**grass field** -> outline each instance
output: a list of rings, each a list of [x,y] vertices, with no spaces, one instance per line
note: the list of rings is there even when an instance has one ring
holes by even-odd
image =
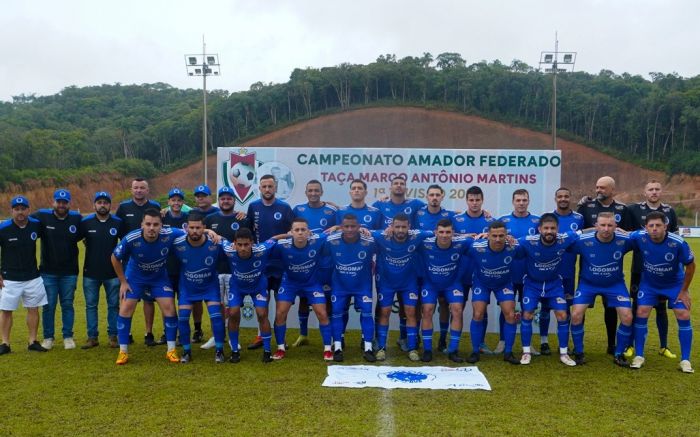
[[[170,364],[164,359],[165,347],[146,348],[140,341],[131,348],[132,360],[126,367],[115,366],[116,351],[108,348],[103,334],[101,347],[90,350],[63,350],[60,344],[47,354],[30,353],[25,350],[26,329],[22,310],[16,312],[13,333],[13,353],[0,358],[0,436],[13,435],[251,435],[497,435],[700,435],[698,412],[700,392],[699,302],[692,307],[695,338],[692,359],[699,373],[691,376],[677,371],[677,361],[659,357],[657,332],[651,316],[646,365],[640,372],[615,367],[610,356],[606,356],[601,304],[589,312],[587,319],[586,348],[588,364],[571,369],[561,365],[556,357],[536,357],[530,366],[511,366],[497,357],[484,357],[478,366],[491,383],[492,391],[436,391],[424,390],[334,389],[320,387],[328,367],[321,359],[320,336],[312,331],[312,345],[292,350],[284,361],[267,364],[260,363],[260,351],[244,351],[241,364],[214,365],[212,352],[194,348],[194,361],[189,365]],[[84,302],[81,288],[76,294],[76,339],[79,345],[85,340]],[[361,364],[358,332],[351,332],[345,364]],[[396,333],[391,332],[388,364],[412,365],[395,345]],[[678,353],[677,327],[671,314],[669,346]],[[134,320],[134,333],[140,339],[144,328],[140,308]],[[103,301],[99,328],[102,334],[107,330]],[[452,366],[439,352],[433,364]],[[700,280],[696,279],[690,292],[695,296],[700,292]],[[244,344],[256,333],[244,330],[241,340]],[[465,333],[460,349],[465,356],[469,339]],[[700,253],[700,241],[691,240],[695,253]],[[489,335],[488,342],[493,345],[497,337]],[[291,330],[288,342],[295,338],[296,332]]]

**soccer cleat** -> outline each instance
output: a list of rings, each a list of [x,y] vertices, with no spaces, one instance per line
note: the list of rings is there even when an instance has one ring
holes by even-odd
[[[446,339],[441,337],[439,340],[437,348],[438,348],[438,350],[445,354],[447,354],[448,353]]]
[[[256,336],[254,340],[247,347],[248,350],[253,350],[261,348],[263,345],[263,341],[261,337],[260,336]]]
[[[195,330],[192,337],[192,343],[201,343],[203,340],[204,332],[200,329],[197,330]]]
[[[180,358],[177,352],[177,350],[173,349],[171,350],[166,352],[166,356],[165,354],[167,360],[173,363],[178,363],[180,362]]]
[[[617,366],[627,368],[629,367],[629,363],[623,354],[618,354],[614,356],[614,362]]]
[[[623,354],[626,359],[629,359],[635,356],[635,348],[632,346],[630,346],[626,348]]]
[[[39,352],[46,352],[49,350],[45,348],[37,341],[35,341],[28,345],[28,351]]]
[[[531,362],[532,357],[531,353],[523,353],[521,358],[520,360],[520,364],[523,365],[529,365]]]
[[[180,362],[183,363],[190,363],[192,360],[192,355],[190,351],[184,351],[180,359]]]
[[[285,358],[286,352],[285,350],[279,349],[275,351],[271,358],[274,360],[281,360]]]
[[[463,357],[459,356],[458,352],[456,351],[448,353],[448,358],[453,362],[458,363],[462,363],[466,360]]]
[[[421,360],[423,362],[431,362],[433,358],[433,354],[432,351],[426,350],[425,350],[422,355]]]
[[[239,363],[241,360],[240,352],[238,351],[232,351],[231,356],[230,356],[228,361],[231,363]]]
[[[154,343],[157,345],[162,345],[167,344],[167,340],[165,334],[164,334],[160,337],[161,338]]]
[[[75,349],[76,347],[76,345],[74,339],[71,337],[67,338],[64,338],[63,343],[64,341],[64,349],[67,350]]]
[[[502,341],[499,341],[496,347],[493,351],[494,354],[500,354],[504,352],[505,348],[505,342],[501,340]]]
[[[118,339],[116,335],[110,335],[109,338],[109,347],[111,348],[115,348],[119,347]]]
[[[385,349],[378,349],[375,355],[376,360],[379,361],[385,361],[386,359],[386,353]]]
[[[53,348],[54,340],[53,338],[46,338],[41,342],[41,346],[47,350],[51,350]]]
[[[409,350],[408,356],[409,360],[413,362],[417,362],[421,359],[419,354],[417,350],[411,350],[410,352]]]
[[[576,361],[571,358],[568,354],[560,354],[560,362],[561,362],[566,365],[572,367],[577,365]]]
[[[377,359],[373,351],[371,350],[366,350],[363,354],[363,358],[368,362],[372,362],[372,363],[377,361]]]
[[[116,363],[118,365],[123,365],[127,363],[129,358],[128,353],[123,351],[120,351],[117,358]]]
[[[300,347],[306,345],[310,344],[309,343],[308,337],[304,335],[299,335],[295,341],[291,346],[294,347]]]
[[[480,346],[479,349],[479,353],[489,355],[493,355],[494,353],[488,346],[484,341]]]
[[[99,343],[97,339],[95,338],[88,338],[86,342],[82,347],[81,345],[81,349],[85,350],[93,348],[99,346]]]
[[[222,350],[217,350],[215,354],[215,362],[216,364],[220,364],[225,362],[225,356]]]
[[[479,352],[472,352],[466,360],[468,362],[472,364],[476,363],[480,361],[480,356]]]
[[[684,373],[694,373],[694,370],[689,360],[682,360],[679,364],[679,370],[683,372]]]
[[[509,353],[504,353],[504,361],[514,365],[518,365],[520,364],[520,360],[517,359],[512,352],[507,352]]]
[[[5,343],[1,343],[3,344],[0,344],[0,355],[2,355],[7,354],[11,352],[11,349],[9,345]],[[30,346],[31,348],[31,345]]]
[[[270,351],[263,351],[262,358],[262,362],[265,363],[269,363],[273,361],[272,355]]]
[[[144,344],[147,346],[151,347],[156,346],[157,343],[155,342],[154,335],[151,333],[146,333],[144,337]]]
[[[635,356],[629,366],[632,369],[639,369],[643,366],[645,362],[645,358],[641,356]]]
[[[667,358],[674,359],[678,358],[677,357],[677,355],[672,352],[667,348],[660,348],[659,351],[659,355],[661,355]]]
[[[540,347],[540,354],[544,356],[550,356],[551,354],[551,349],[548,343],[542,343]]]
[[[214,337],[210,337],[206,342],[200,345],[200,348],[203,349],[210,349],[214,347],[215,345],[215,339]]]
[[[329,350],[325,350],[323,354],[323,357],[324,361],[328,362],[333,361],[333,352]]]
[[[408,346],[407,339],[401,339],[401,338],[397,340],[397,345],[399,346],[400,350],[404,352],[408,352]]]
[[[583,352],[581,353],[574,353],[574,360],[577,366],[584,365],[586,362],[585,356]]]
[[[333,361],[336,362],[343,362],[344,360],[344,354],[342,349],[336,349],[333,354]]]

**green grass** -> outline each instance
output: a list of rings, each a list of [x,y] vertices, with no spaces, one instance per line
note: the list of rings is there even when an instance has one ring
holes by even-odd
[[[600,304],[588,313],[586,340],[588,365],[567,369],[554,357],[536,357],[530,367],[512,366],[495,357],[484,357],[478,366],[491,383],[492,391],[458,391],[347,389],[322,388],[327,366],[322,362],[319,333],[312,332],[312,345],[292,350],[284,361],[263,365],[259,351],[244,351],[241,364],[214,365],[212,352],[194,348],[194,360],[189,366],[166,363],[164,345],[149,349],[139,342],[131,348],[132,361],[126,367],[115,366],[116,351],[103,345],[91,350],[64,351],[60,345],[47,354],[29,354],[24,347],[26,336],[23,310],[16,311],[13,332],[13,353],[0,358],[0,435],[222,435],[255,435],[281,433],[288,435],[592,435],[700,435],[695,424],[700,400],[698,375],[684,375],[676,370],[677,362],[657,355],[658,339],[652,315],[645,367],[639,371],[616,368],[607,354]],[[79,345],[85,340],[84,302],[80,288],[76,295],[76,339]],[[361,364],[358,333],[351,332],[345,364]],[[396,333],[391,332],[388,364],[411,365],[394,344]],[[676,325],[671,314],[669,342],[673,351],[679,352]],[[144,322],[139,309],[134,320],[134,331],[140,341]],[[696,334],[700,328],[697,302],[692,310]],[[106,331],[104,303],[100,315],[100,332]],[[438,353],[434,365],[450,365],[445,357]],[[256,333],[245,329],[240,342],[245,343]],[[692,359],[700,368],[697,339]],[[461,346],[464,355],[468,347],[468,336],[464,335]],[[690,240],[696,253],[700,253],[700,240]],[[697,297],[700,281],[693,281],[692,294]],[[297,333],[291,329],[288,340],[292,342]],[[489,334],[488,341],[493,345],[497,338]]]

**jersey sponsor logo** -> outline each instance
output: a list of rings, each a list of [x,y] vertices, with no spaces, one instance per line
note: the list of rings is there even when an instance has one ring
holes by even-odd
[[[564,304],[566,303],[566,299],[561,297],[557,297],[556,300],[557,303],[560,304]]]
[[[408,296],[409,296],[409,299],[413,300],[417,300],[418,298],[418,294],[416,293],[411,292]]]
[[[30,238],[33,240],[37,240],[38,236],[36,232],[32,232],[30,235]]]
[[[255,295],[256,300],[263,301],[267,301],[267,297],[262,294],[263,293],[259,293]]]
[[[509,295],[514,294],[514,291],[508,288],[504,288],[503,287],[502,292],[505,295]]]
[[[452,292],[453,296],[464,296],[464,294],[461,290],[457,289],[453,289]]]
[[[163,289],[166,292],[171,292],[171,294],[174,290],[170,287],[168,286],[164,286]]]
[[[625,296],[618,295],[617,297],[617,301],[622,302],[629,302],[630,300],[630,298]]]
[[[324,297],[324,294],[322,292],[314,291],[312,294],[313,297],[317,298]]]
[[[363,296],[362,298],[362,302],[365,303],[372,303],[372,298],[369,296]]]
[[[282,216],[283,215],[279,212],[275,212],[273,216],[275,220],[281,220]]]

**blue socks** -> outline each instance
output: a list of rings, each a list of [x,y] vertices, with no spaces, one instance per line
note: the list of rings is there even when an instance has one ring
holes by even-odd
[[[331,317],[331,322],[333,337],[334,342],[341,342],[344,330],[344,313],[339,314],[335,313]]]
[[[504,331],[503,335],[504,335],[505,346],[504,353],[512,353],[512,350],[516,335],[517,329],[517,323],[511,323],[505,322],[504,327]]]
[[[167,342],[173,342],[173,346],[176,340],[177,336],[178,324],[178,316],[164,316],[165,334]]]
[[[191,351],[191,331],[189,321],[191,313],[191,309],[182,309],[182,308],[178,310],[179,317],[178,318],[178,323],[180,335],[180,341],[185,351]]]
[[[461,336],[461,330],[458,330],[450,329],[449,334],[450,332],[450,342],[448,348],[448,353],[452,353],[457,352]]]
[[[532,332],[533,334],[532,327],[532,320],[528,320],[522,317],[521,324],[521,342],[523,347],[531,347]]]
[[[263,341],[263,350],[266,352],[271,352],[271,340],[272,336],[271,332],[262,332],[261,330],[260,335]]]
[[[681,360],[689,360],[690,356],[693,335],[693,331],[690,320],[678,320],[679,332],[679,338],[681,350]]]
[[[472,352],[479,353],[481,344],[483,340],[484,334],[484,321],[476,321],[472,319],[470,323],[470,335],[472,347]]]
[[[423,347],[424,351],[431,351],[432,353],[432,343],[433,329],[422,329],[421,333],[423,338]]]
[[[656,306],[656,323],[659,335],[660,343],[660,348],[667,348],[668,344],[668,316],[665,304],[661,304]]]
[[[403,317],[401,318],[400,319],[399,327],[400,329],[400,339],[406,339],[407,337],[406,319],[407,318]]]
[[[634,323],[634,339],[635,351],[636,355],[644,357],[644,353],[645,343],[647,338],[648,332],[648,318],[642,317],[636,317]]]
[[[332,333],[331,324],[329,323],[327,324],[319,324],[319,329],[324,346],[330,346],[332,343]]]
[[[284,325],[274,325],[274,330],[275,340],[277,344],[278,348],[280,346],[284,346],[285,344],[286,328],[286,324],[282,324]]]
[[[584,324],[582,323],[577,325],[572,323],[571,326],[571,334],[574,345],[574,349],[575,353],[583,353],[584,349],[583,347],[584,343]]]
[[[372,342],[374,335],[374,324],[373,315],[370,308],[366,311],[362,311],[360,319],[361,325],[362,335],[365,342]]]
[[[560,349],[560,353],[567,349],[568,349],[569,333],[569,319],[561,321],[557,321],[557,328],[558,344]],[[521,327],[522,330],[522,324]]]
[[[309,314],[308,307],[305,308],[299,307],[298,314],[300,329],[300,335],[308,336],[308,326]]]
[[[389,328],[389,325],[383,325],[379,324],[378,326],[377,324],[377,336],[378,348],[381,349],[385,349],[386,347],[387,340]]]
[[[540,337],[544,337],[548,336],[549,331],[550,317],[550,312],[551,312],[549,308],[541,308],[539,315],[539,329]],[[522,331],[522,326],[521,329]]]
[[[407,333],[407,344],[409,351],[418,349],[417,348],[418,326],[410,327],[412,326],[408,326],[406,327]]]
[[[229,344],[233,352],[238,352],[239,335],[239,331],[237,330],[229,330]]]
[[[127,317],[117,316],[118,341],[121,346],[128,346],[130,342],[129,335],[131,329],[132,319],[131,317]]]
[[[616,332],[616,342],[615,355],[622,354],[629,345],[630,343],[632,332],[632,325],[627,326],[620,323]]]

